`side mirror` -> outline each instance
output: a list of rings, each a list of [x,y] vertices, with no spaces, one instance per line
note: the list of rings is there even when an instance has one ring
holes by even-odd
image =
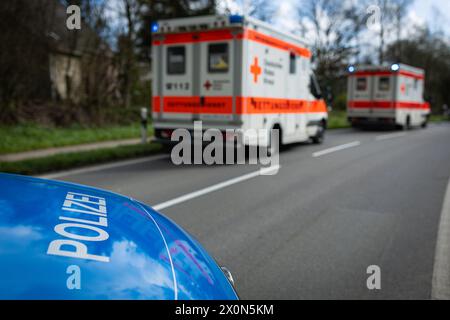
[[[312,95],[317,99],[322,99],[323,96],[319,86],[316,78],[314,74],[311,74],[310,79],[309,88]]]
[[[234,279],[231,273],[228,268],[227,268],[223,266],[220,267],[222,271],[227,278],[228,280],[233,286],[234,288],[235,282],[234,284]]]

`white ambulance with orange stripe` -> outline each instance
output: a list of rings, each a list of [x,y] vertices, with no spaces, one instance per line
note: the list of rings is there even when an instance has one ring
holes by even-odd
[[[426,126],[430,112],[430,107],[428,103],[423,100],[424,90],[424,70],[403,64],[394,64],[390,66],[350,66],[348,76],[347,111],[348,120],[353,126],[357,126],[375,122],[389,124],[404,128],[409,128],[412,126]]]
[[[233,15],[231,16],[210,16],[162,20],[152,25],[153,87],[152,116],[157,140],[164,142],[170,141],[171,133],[178,128],[194,129],[194,121],[201,120],[203,129],[216,128],[224,132],[228,129],[242,130],[246,136],[245,145],[270,146],[270,129],[277,129],[281,131],[279,142],[285,144],[310,140],[321,143],[327,122],[327,108],[323,100],[311,69],[311,54],[300,39],[293,35],[282,32],[265,23],[246,16]]]

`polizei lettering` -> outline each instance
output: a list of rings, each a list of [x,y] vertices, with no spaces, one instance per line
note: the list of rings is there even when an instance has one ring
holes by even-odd
[[[51,241],[48,247],[47,254],[54,255],[105,262],[109,262],[109,257],[101,255],[92,254],[89,250],[89,244],[93,244],[100,241],[105,241],[110,237],[106,229],[108,226],[106,200],[100,197],[84,194],[72,192],[68,192],[65,199],[62,209],[63,213],[59,218],[61,222],[54,227],[54,231],[62,238]],[[76,213],[76,218],[71,216]],[[84,218],[80,219],[80,213]]]

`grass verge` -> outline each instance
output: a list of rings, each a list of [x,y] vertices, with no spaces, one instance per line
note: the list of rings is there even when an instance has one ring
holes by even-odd
[[[136,123],[137,124],[108,126],[102,127],[91,127],[73,126],[66,128],[55,128],[45,127],[34,124],[25,124],[14,126],[0,126],[0,154],[4,154],[49,148],[54,147],[58,147],[103,141],[136,138],[140,137],[140,124]],[[149,137],[153,134],[152,128],[149,128]]]
[[[347,128],[351,127],[347,120],[347,118],[346,111],[336,110],[334,110],[328,113],[328,124],[327,128],[330,129]]]
[[[88,151],[60,154],[41,158],[12,162],[0,162],[0,172],[4,172],[20,174],[33,175],[55,171],[65,170],[88,165],[104,163],[111,161],[150,155],[160,152],[162,149],[162,145],[155,143],[150,143],[148,144],[131,145]]]
[[[442,115],[433,115],[433,113],[430,117],[429,121],[432,122],[438,122],[449,121],[450,119],[449,117]]]

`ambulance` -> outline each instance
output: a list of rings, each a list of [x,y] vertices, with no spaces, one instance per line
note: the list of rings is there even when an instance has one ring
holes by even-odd
[[[268,24],[246,16],[237,15],[223,16],[218,15],[164,20],[152,24],[152,55],[153,59],[152,112],[156,140],[163,142],[170,142],[173,130],[178,128],[193,129],[195,121],[202,121],[202,129],[216,128],[225,134],[226,129],[243,130],[245,137],[245,145],[261,146],[266,147],[271,145],[270,133],[271,129],[279,129],[279,145],[311,140],[316,143],[321,143],[327,123],[327,108],[311,68],[311,53],[299,37],[281,31]]]
[[[399,128],[404,128],[408,129],[414,126],[419,126],[426,127],[430,111],[430,107],[428,103],[423,100],[424,90],[424,70],[403,64],[393,64],[389,66],[350,66],[348,70],[347,115],[349,121],[354,127],[370,123],[380,123],[393,125]]]

